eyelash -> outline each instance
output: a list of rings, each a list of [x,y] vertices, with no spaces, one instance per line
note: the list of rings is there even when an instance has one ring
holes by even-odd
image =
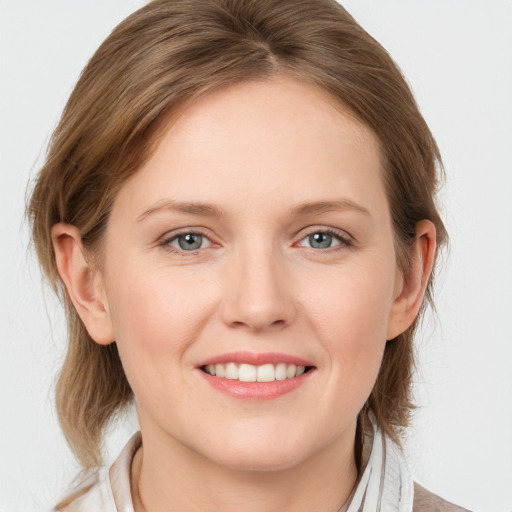
[[[338,241],[339,241],[339,245],[333,247],[329,247],[324,249],[320,249],[309,247],[310,248],[319,251],[325,251],[329,250],[336,251],[343,250],[354,246],[354,242],[352,238],[340,231],[330,228],[312,228],[300,239],[299,243],[311,236],[315,234],[323,234],[331,236]]]
[[[329,250],[334,251],[343,250],[354,246],[354,242],[351,237],[345,235],[341,232],[331,228],[313,228],[304,234],[296,245],[298,245],[309,237],[316,234],[322,234],[331,236],[339,242],[339,245],[334,246],[321,249],[320,248],[306,247],[320,252]],[[210,244],[214,244],[208,236],[199,230],[186,230],[163,238],[159,243],[160,246],[167,251],[183,257],[190,255],[195,255],[200,251],[206,248],[201,248],[194,250],[187,251],[183,249],[178,249],[170,244],[179,238],[180,236],[191,235],[199,236],[207,240]]]
[[[182,249],[178,249],[170,244],[179,238],[179,237],[187,235],[192,235],[199,236],[207,240],[210,244],[214,244],[207,235],[200,231],[196,230],[185,230],[165,237],[160,241],[159,245],[165,250],[174,254],[185,257],[189,255],[194,255],[204,248],[201,248],[194,250],[187,251]]]

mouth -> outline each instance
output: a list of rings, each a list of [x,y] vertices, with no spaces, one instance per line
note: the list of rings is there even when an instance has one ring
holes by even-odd
[[[265,382],[282,381],[300,376],[312,370],[314,366],[299,365],[282,362],[275,364],[270,363],[259,365],[254,365],[246,363],[227,362],[227,363],[208,364],[200,367],[201,370],[211,376],[244,382]]]
[[[289,393],[303,386],[315,372],[316,368],[310,361],[290,355],[274,353],[267,353],[261,354],[243,351],[220,355],[201,362],[196,368],[203,377],[205,381],[215,389],[237,399],[245,399],[255,401],[270,400]]]

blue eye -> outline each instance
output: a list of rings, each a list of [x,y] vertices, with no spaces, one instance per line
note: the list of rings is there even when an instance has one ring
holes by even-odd
[[[323,249],[331,247],[334,240],[333,236],[327,233],[320,232],[309,235],[308,238],[309,245],[313,248]]]
[[[300,241],[299,246],[308,247],[315,249],[327,249],[342,245],[349,246],[350,242],[340,235],[336,233],[332,233],[328,231],[318,231],[310,234],[306,236]]]
[[[201,234],[193,233],[184,233],[176,236],[167,243],[172,246],[180,249],[184,251],[195,251],[209,246],[210,244],[209,240]]]

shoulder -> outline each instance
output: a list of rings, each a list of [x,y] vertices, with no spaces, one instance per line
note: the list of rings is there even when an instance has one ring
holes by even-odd
[[[434,494],[415,482],[414,485],[414,495],[413,512],[469,512],[471,511],[453,504],[446,501],[440,497]]]
[[[131,437],[110,469],[104,466],[97,469],[87,480],[83,482],[79,489],[60,503],[55,510],[61,512],[102,512],[133,511],[133,506],[130,489],[130,470],[134,455],[140,447],[142,442],[140,431]]]
[[[101,468],[96,473],[93,478],[90,479],[57,505],[55,511],[64,512],[90,512],[94,510],[96,512],[115,512],[117,509],[114,502],[111,491],[108,476],[108,472],[106,468]]]

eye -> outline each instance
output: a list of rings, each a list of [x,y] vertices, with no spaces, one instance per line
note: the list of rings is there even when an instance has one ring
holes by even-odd
[[[184,251],[196,251],[210,246],[211,242],[204,236],[202,234],[189,232],[191,233],[183,233],[176,235],[164,242],[165,245]]]
[[[332,247],[334,245],[339,245],[339,241],[332,235],[328,233],[322,232],[318,232],[309,235],[302,241],[307,241],[309,247],[317,249],[324,249]]]
[[[327,230],[318,230],[307,235],[300,241],[298,245],[304,247],[309,247],[315,249],[327,249],[339,246],[350,246],[351,244],[347,238],[338,233]]]

